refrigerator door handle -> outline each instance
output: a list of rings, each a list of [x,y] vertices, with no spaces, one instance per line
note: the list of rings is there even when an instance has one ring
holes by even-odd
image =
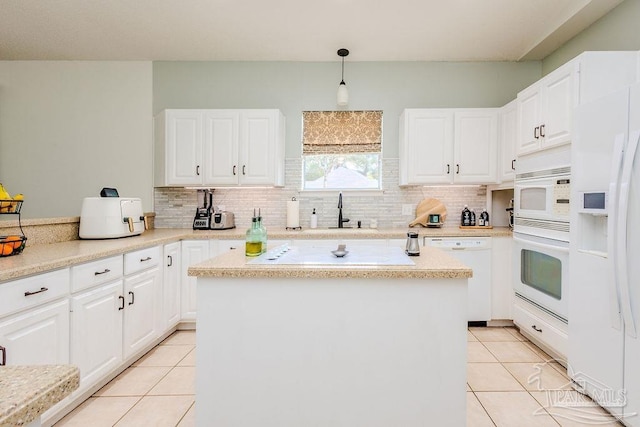
[[[633,337],[637,337],[637,330],[631,306],[628,271],[627,236],[627,223],[628,215],[630,183],[634,160],[637,150],[640,137],[640,131],[635,131],[629,134],[629,140],[624,155],[624,162],[620,184],[619,202],[617,220],[617,237],[616,262],[618,280],[620,292],[620,301],[627,335]]]
[[[620,299],[620,294],[618,286],[617,271],[617,238],[618,196],[618,190],[623,163],[624,134],[618,134],[615,138],[613,155],[611,165],[611,174],[609,186],[608,220],[607,231],[608,258],[614,273],[614,279],[608,283],[609,291],[610,321],[613,328],[617,330],[622,330]]]

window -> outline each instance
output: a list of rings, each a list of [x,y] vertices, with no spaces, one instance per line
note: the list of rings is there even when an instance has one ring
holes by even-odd
[[[380,164],[382,125],[382,111],[305,111],[303,115],[303,188],[307,190],[328,189],[380,189]]]

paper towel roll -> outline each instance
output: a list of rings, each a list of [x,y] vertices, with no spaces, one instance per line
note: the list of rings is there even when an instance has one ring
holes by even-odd
[[[296,228],[300,227],[299,212],[299,201],[294,199],[287,202],[287,219],[286,224],[287,222],[286,228]]]

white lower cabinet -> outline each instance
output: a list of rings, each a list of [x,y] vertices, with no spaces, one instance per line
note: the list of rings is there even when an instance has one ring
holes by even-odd
[[[492,261],[491,270],[492,274],[491,295],[491,316],[492,320],[507,320],[512,319],[512,312],[514,293],[512,279],[512,237],[492,237]]]
[[[193,240],[191,241],[181,241],[182,252],[181,267],[180,266],[181,274],[180,275],[182,280],[181,287],[181,304],[182,320],[195,320],[197,307],[196,300],[196,278],[188,276],[188,270],[189,266],[196,264],[209,258],[209,240]]]
[[[125,300],[123,294],[123,281],[120,279],[71,297],[72,320],[71,327],[71,363],[79,367],[81,376],[80,388],[82,389],[93,384],[102,377],[118,367],[123,362],[123,312],[125,305]]]
[[[141,273],[124,277],[124,296],[125,300],[124,317],[123,351],[125,360],[144,348],[159,335],[159,316],[162,298],[161,277],[161,269],[157,265]]]
[[[178,324],[181,318],[181,259],[181,249],[180,242],[175,242],[164,246],[163,288],[163,308],[162,317],[164,330],[168,329]]]
[[[0,323],[0,345],[2,352],[0,356],[0,364],[17,365],[69,364],[69,300],[65,299],[38,307],[4,319]]]

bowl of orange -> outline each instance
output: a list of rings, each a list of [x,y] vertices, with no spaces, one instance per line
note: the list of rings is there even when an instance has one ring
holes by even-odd
[[[27,238],[25,236],[15,235],[11,235],[9,236],[0,236],[0,257],[15,255],[21,253],[25,246]]]

